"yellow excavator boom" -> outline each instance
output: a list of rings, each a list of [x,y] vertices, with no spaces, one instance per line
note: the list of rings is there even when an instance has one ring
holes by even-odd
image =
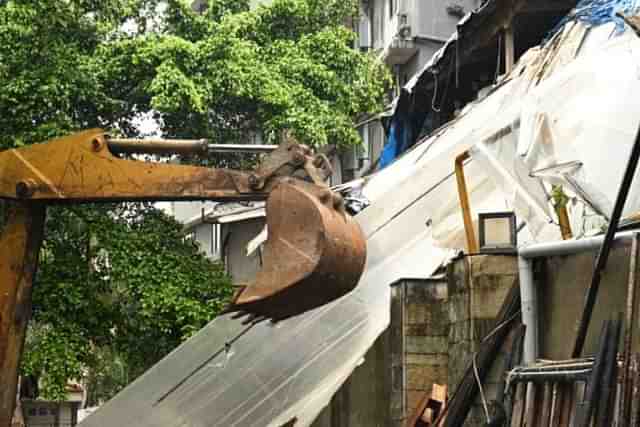
[[[8,214],[0,238],[0,385],[0,426],[9,425],[15,403],[17,374],[26,329],[31,313],[31,291],[44,230],[46,206],[50,204],[80,203],[106,201],[159,201],[204,200],[219,201],[266,200],[268,238],[265,244],[262,269],[254,282],[238,291],[229,309],[278,320],[325,304],[353,290],[364,268],[366,254],[365,239],[357,224],[345,211],[343,200],[323,182],[330,173],[329,163],[323,155],[314,155],[309,148],[289,140],[284,142],[265,157],[256,170],[251,173],[231,170],[124,159],[125,154],[194,154],[206,152],[208,144],[202,140],[139,141],[111,138],[98,128],[44,143],[0,152],[0,196],[8,205]]]

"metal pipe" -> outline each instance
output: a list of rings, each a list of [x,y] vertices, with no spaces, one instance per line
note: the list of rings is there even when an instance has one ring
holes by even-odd
[[[635,318],[636,298],[637,276],[637,262],[640,238],[640,234],[635,234],[632,240],[627,293],[627,301],[624,326],[625,330],[624,336],[623,359],[620,400],[619,404],[620,408],[619,414],[620,418],[620,425],[628,425],[630,420],[631,402],[631,388],[629,382],[631,357],[632,335]]]
[[[538,356],[538,323],[537,290],[534,282],[533,269],[533,260],[518,256],[519,281],[521,300],[521,308],[522,322],[526,327],[523,346],[523,362],[526,364],[534,363]]]
[[[604,369],[601,380],[600,391],[594,425],[600,427],[611,427],[613,423],[618,375],[618,364],[617,360],[618,348],[621,334],[622,318],[622,313],[619,313],[618,319],[611,322],[613,328],[607,350]]]
[[[597,407],[597,400],[600,392],[601,378],[604,366],[605,359],[612,331],[612,321],[606,321],[603,326],[600,339],[599,348],[590,377],[586,384],[585,396],[582,406],[576,415],[576,419],[574,425],[578,427],[589,427],[591,424],[591,420],[595,407]]]
[[[468,193],[464,171],[464,161],[470,158],[469,152],[466,151],[455,158],[455,172],[459,199],[462,213],[467,244],[467,249],[469,253],[478,253],[479,251],[472,220]]]
[[[194,154],[206,152],[208,142],[204,139],[195,140],[179,139],[148,139],[126,138],[108,138],[107,143],[109,150],[115,154]]]
[[[586,364],[593,363],[594,359],[593,357],[587,357],[587,358],[560,360],[539,359],[539,360],[536,366],[573,366],[577,364]]]
[[[413,37],[419,42],[422,41],[434,42],[435,43],[442,44],[447,43],[448,39],[428,34],[418,34]]]
[[[268,153],[273,151],[277,149],[279,145],[270,145],[248,144],[207,144],[207,152],[233,152],[256,153]]]
[[[536,364],[530,365],[526,367],[518,367],[512,371],[516,373],[521,372],[546,372],[555,371],[576,370],[590,368],[593,366],[593,360],[589,361],[582,361],[574,363],[560,364],[559,365],[553,364],[548,365],[546,364]]]
[[[573,382],[588,379],[592,371],[591,367],[586,369],[572,370],[561,370],[545,372],[530,372],[526,371],[508,374],[508,380],[510,384],[521,382]]]
[[[604,239],[602,235],[577,240],[555,241],[531,245],[519,249],[519,256],[528,259],[551,256],[562,256],[591,251],[600,247]],[[625,231],[616,234],[614,240],[617,243],[625,243],[635,235],[638,231]]]
[[[164,139],[114,138],[108,138],[107,141],[110,151],[117,154],[156,154],[160,155],[177,154],[200,154],[218,152],[232,152],[263,153],[270,152],[276,149],[278,145],[238,144],[211,144],[205,139]]]

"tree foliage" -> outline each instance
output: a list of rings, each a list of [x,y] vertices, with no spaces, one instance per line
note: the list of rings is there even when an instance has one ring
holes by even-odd
[[[190,134],[208,135],[221,141],[240,140],[253,130],[260,130],[267,135],[277,135],[279,130],[290,129],[297,138],[312,145],[331,143],[339,145],[357,144],[359,140],[352,121],[358,114],[375,112],[380,108],[386,80],[385,69],[372,58],[353,50],[354,33],[342,24],[355,13],[353,1],[281,0],[268,7],[260,7],[256,10],[224,14],[216,22],[207,15],[199,16],[182,3],[169,1],[169,17],[162,32],[137,40],[140,55],[130,59],[135,62],[145,64],[156,71],[149,75],[150,107],[161,112],[165,131],[175,134]]]
[[[152,117],[165,136],[208,138],[215,142],[242,142],[256,132],[274,140],[281,130],[288,129],[301,141],[316,146],[329,143],[344,147],[360,142],[352,123],[359,115],[380,111],[388,77],[387,71],[374,57],[352,49],[354,35],[345,25],[356,13],[354,0],[276,0],[270,5],[250,9],[248,0],[208,0],[198,14],[187,0],[10,0],[0,3],[0,148],[6,149],[39,142],[82,129],[99,126],[119,135],[140,136],[140,117]],[[122,377],[130,380],[217,314],[229,293],[229,284],[219,265],[207,262],[181,233],[180,226],[149,205],[120,204],[49,208],[46,239],[34,296],[34,326],[29,335],[23,367],[25,374],[43,377],[45,397],[60,398],[66,378],[78,377],[89,368],[96,379],[125,365],[129,371]],[[124,380],[117,380],[107,388],[117,389]]]
[[[220,264],[211,262],[199,253],[196,242],[185,238],[181,225],[152,206],[136,204],[121,204],[50,209],[46,226],[47,235],[34,289],[33,319],[35,323],[23,364],[25,374],[42,378],[44,386],[41,392],[44,396],[58,398],[64,396],[64,386],[68,378],[81,378],[85,367],[103,368],[105,364],[100,359],[106,349],[119,357],[127,369],[127,376],[134,378],[207,323],[223,308],[231,294],[230,281]]]
[[[359,140],[352,121],[357,115],[380,110],[385,87],[390,82],[386,70],[377,60],[353,49],[354,33],[343,25],[356,13],[353,0],[275,0],[272,5],[249,10],[246,0],[210,0],[203,14],[194,12],[189,2],[180,0],[37,1],[11,0],[0,11],[0,80],[5,83],[0,91],[0,144],[5,147],[41,141],[80,128],[100,126],[129,135],[137,134],[136,119],[143,113],[153,114],[166,135],[207,137],[220,142],[238,142],[257,130],[269,137],[289,128],[300,140],[313,145],[332,143],[339,145],[357,144]]]

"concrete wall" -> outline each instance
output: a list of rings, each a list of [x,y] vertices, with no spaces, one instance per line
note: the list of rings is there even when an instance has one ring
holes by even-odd
[[[482,339],[494,326],[497,315],[510,289],[517,284],[517,260],[515,256],[494,256],[484,255],[456,259],[449,267],[445,276],[440,279],[418,280],[404,280],[392,285],[390,338],[391,342],[391,406],[392,426],[404,426],[414,413],[424,397],[430,394],[434,383],[448,385],[450,396],[454,393]],[[484,386],[488,399],[494,399],[505,357],[499,354]],[[486,421],[478,400],[464,426],[483,426]]]
[[[564,359],[570,356],[576,336],[577,326],[583,307],[584,296],[591,279],[597,251],[561,257],[553,257],[537,262],[535,276],[539,293],[541,321],[540,328],[540,345],[541,357],[553,359]],[[609,262],[603,275],[583,354],[592,355],[596,352],[602,325],[605,320],[614,318],[616,314],[625,310],[627,286],[628,281],[630,249],[628,245],[616,244],[610,255]],[[639,328],[634,328],[633,352],[640,352],[640,343]]]
[[[472,356],[478,351],[481,340],[490,332],[495,325],[497,315],[511,287],[518,284],[517,256],[501,256],[482,255],[462,258],[455,261],[449,266],[448,277],[449,318],[451,323],[449,330],[449,344],[448,383],[450,396],[462,379],[467,368],[472,361]],[[495,398],[498,383],[502,380],[499,373],[504,363],[504,356],[502,352],[496,359],[484,385],[485,392],[489,401]],[[477,401],[464,426],[483,426],[486,420],[480,401]],[[508,343],[504,348],[510,348]]]
[[[392,285],[391,322],[391,382],[392,386],[391,405],[392,426],[405,426],[406,421],[414,413],[426,394],[430,394],[433,384],[446,384],[448,367],[448,342],[449,326],[446,277],[439,280],[402,280]]]
[[[479,6],[481,0],[458,0],[436,1],[412,0],[407,0],[409,4],[410,16],[410,22],[412,26],[412,34],[419,37],[441,39],[448,39],[453,32],[460,17],[451,14],[447,11],[447,7],[455,5],[461,7],[464,13],[470,12]]]
[[[216,224],[205,223],[201,223],[190,229],[190,232],[193,233],[193,237],[197,242],[203,253],[208,257],[212,259],[219,259],[221,254],[220,253],[221,240],[219,235],[220,231],[220,226]]]
[[[237,285],[250,282],[254,279],[257,272],[261,267],[261,258],[258,250],[248,257],[246,251],[247,244],[261,232],[265,224],[265,218],[259,218],[225,224],[222,224],[221,234],[222,248],[224,260],[227,271],[233,279],[233,283]]]

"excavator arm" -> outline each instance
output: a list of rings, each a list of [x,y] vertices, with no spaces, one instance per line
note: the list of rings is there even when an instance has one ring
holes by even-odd
[[[101,130],[94,129],[45,143],[0,152],[0,198],[5,199],[8,213],[0,237],[0,385],[0,427],[9,426],[15,401],[17,372],[27,326],[31,313],[31,291],[44,231],[46,205],[110,201],[175,201],[200,200],[223,201],[266,200],[268,238],[265,244],[262,270],[258,272],[256,280],[239,291],[228,309],[279,320],[325,304],[349,292],[356,286],[364,267],[366,253],[364,236],[354,220],[346,213],[340,196],[332,192],[324,182],[330,173],[329,163],[322,155],[314,155],[309,148],[291,141],[286,141],[265,157],[257,169],[250,173],[239,171],[133,160],[119,157],[124,154],[195,154],[207,151],[207,142],[202,140],[139,141],[111,138]]]

